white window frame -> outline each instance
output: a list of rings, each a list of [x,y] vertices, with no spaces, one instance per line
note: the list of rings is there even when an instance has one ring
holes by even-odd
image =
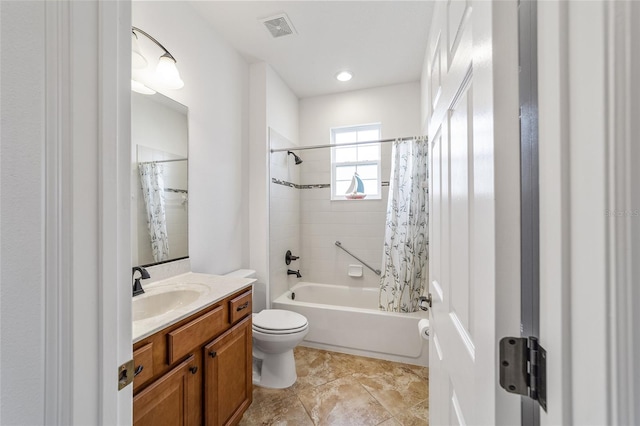
[[[357,170],[357,166],[377,165],[377,194],[369,194],[362,200],[378,200],[382,199],[382,195],[381,156],[381,144],[374,141],[370,144],[377,147],[378,153],[377,160],[372,160],[345,162],[336,162],[335,148],[331,147],[331,201],[353,201],[346,198],[344,194],[336,194],[337,183],[336,185],[337,169],[338,166],[355,166]],[[340,146],[336,142],[336,135],[342,133],[353,132],[357,132],[369,130],[378,130],[378,141],[381,137],[381,123],[373,123],[369,124],[355,125],[331,128],[330,133],[331,145]],[[364,145],[355,145],[356,148]]]

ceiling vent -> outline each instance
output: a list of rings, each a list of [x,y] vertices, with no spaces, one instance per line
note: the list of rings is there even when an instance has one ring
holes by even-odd
[[[292,24],[290,20],[286,14],[282,13],[277,15],[266,18],[261,19],[267,29],[274,38],[277,38],[297,33],[296,32]]]

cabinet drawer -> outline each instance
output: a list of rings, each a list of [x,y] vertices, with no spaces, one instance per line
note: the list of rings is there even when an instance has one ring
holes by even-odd
[[[252,292],[248,291],[237,297],[233,299],[229,302],[229,313],[230,323],[234,324],[233,323],[251,313],[252,311]]]
[[[228,325],[226,316],[224,306],[218,306],[211,311],[194,320],[167,334],[168,348],[168,363],[171,364],[193,351],[197,346],[202,344],[225,329]]]
[[[137,372],[134,377],[133,386],[134,390],[146,382],[153,377],[153,343],[148,343],[135,351],[133,354],[134,366],[134,371]]]

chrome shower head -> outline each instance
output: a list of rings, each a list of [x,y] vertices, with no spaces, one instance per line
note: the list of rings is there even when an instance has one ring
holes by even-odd
[[[288,156],[289,155],[293,155],[295,160],[295,164],[298,165],[302,163],[304,161],[301,158],[291,151],[287,151]]]

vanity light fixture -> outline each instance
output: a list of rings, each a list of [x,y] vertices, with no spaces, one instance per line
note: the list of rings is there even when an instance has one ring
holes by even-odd
[[[138,41],[138,37],[136,33],[132,31],[132,69],[141,69],[145,68],[148,64],[147,60],[142,53]]]
[[[139,71],[137,76],[132,81],[132,90],[145,94],[152,94],[156,92],[147,86],[170,89],[179,89],[183,87],[184,83],[180,77],[179,72],[176,66],[176,60],[170,52],[160,43],[153,37],[144,31],[136,27],[132,27],[132,68]],[[148,62],[142,53],[138,44],[138,34],[143,35],[150,40],[164,52],[159,58],[155,71],[144,73],[144,68],[147,67]]]
[[[335,76],[338,81],[344,82],[348,81],[352,79],[353,75],[350,71],[345,71],[347,70],[339,72],[336,76]]]

